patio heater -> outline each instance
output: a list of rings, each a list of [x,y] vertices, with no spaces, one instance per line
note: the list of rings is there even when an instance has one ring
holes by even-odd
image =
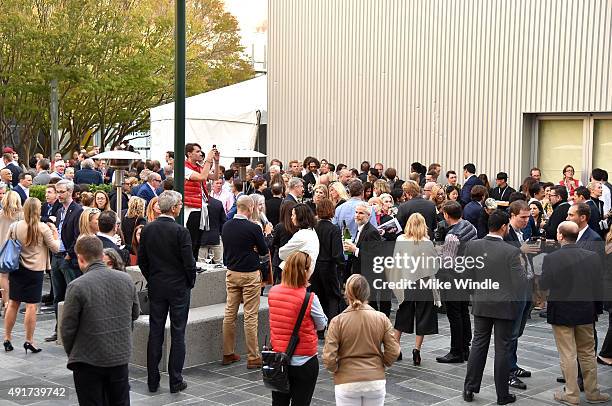
[[[116,189],[117,209],[117,216],[119,223],[121,220],[122,194],[122,189],[124,181],[125,171],[129,170],[130,166],[133,161],[142,159],[141,158],[140,154],[133,152],[122,150],[115,150],[103,152],[92,157],[94,159],[102,159],[107,160],[108,166],[114,170],[114,178],[113,185]]]

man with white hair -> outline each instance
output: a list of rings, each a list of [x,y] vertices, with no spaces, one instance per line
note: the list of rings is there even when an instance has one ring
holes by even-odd
[[[65,162],[62,160],[56,160],[54,164],[54,171],[50,174],[50,178],[53,179],[63,179],[66,166]]]
[[[146,179],[148,181],[140,187],[137,196],[145,200],[148,205],[151,199],[158,196],[158,191],[160,187],[162,182],[161,177],[157,172],[150,171]]]
[[[301,178],[294,177],[289,180],[288,185],[288,189],[287,194],[283,202],[290,202],[299,203],[304,195],[304,183]]]
[[[430,200],[431,196],[432,188],[437,184],[434,182],[426,182],[423,189],[423,198],[427,200]]]
[[[158,202],[161,213],[160,217],[143,228],[138,253],[138,263],[143,275],[147,281],[150,304],[149,327],[150,325],[147,348],[147,382],[149,391],[154,393],[158,390],[160,382],[159,364],[162,357],[162,347],[164,339],[166,317],[170,314],[171,344],[168,365],[170,392],[175,393],[188,388],[182,376],[185,357],[185,330],[188,316],[191,291],[195,283],[196,273],[196,266],[191,243],[191,238],[187,229],[175,221],[181,211],[183,204],[181,195],[175,191],[165,191],[160,194]]]
[[[94,161],[90,158],[86,158],[81,164],[82,169],[78,170],[75,174],[74,181],[77,184],[88,184],[98,185],[103,183],[103,179],[102,174],[94,169]]]

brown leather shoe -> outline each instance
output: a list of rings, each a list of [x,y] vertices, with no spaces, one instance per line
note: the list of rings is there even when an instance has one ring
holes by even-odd
[[[227,355],[223,355],[222,365],[229,365],[240,360],[240,355],[234,353],[234,354]]]
[[[247,369],[258,369],[262,367],[262,361],[261,357],[259,357],[253,360],[247,360]]]

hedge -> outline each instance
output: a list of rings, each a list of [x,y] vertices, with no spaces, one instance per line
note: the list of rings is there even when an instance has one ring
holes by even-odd
[[[29,196],[33,197],[37,197],[41,202],[45,202],[46,185],[34,185],[29,188]],[[99,190],[109,193],[113,187],[111,184],[103,184],[99,185],[88,185],[88,191],[93,193]]]

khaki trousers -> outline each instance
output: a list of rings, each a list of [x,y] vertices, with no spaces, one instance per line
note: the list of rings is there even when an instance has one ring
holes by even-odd
[[[243,301],[244,311],[244,328],[246,345],[248,353],[248,360],[254,360],[259,358],[258,339],[258,314],[260,302],[261,284],[261,277],[259,271],[249,272],[239,272],[228,270],[226,274],[226,281],[227,297],[223,325],[223,355],[232,355],[235,351],[235,340],[236,320],[238,311],[241,301]]]
[[[597,387],[597,369],[594,345],[595,345],[594,337],[593,324],[585,324],[587,325],[570,326],[552,325],[554,335],[560,359],[560,365],[565,381],[565,393],[571,402],[579,402],[580,396],[580,391],[577,383],[578,369],[576,359],[578,359],[582,373],[585,392],[587,398],[596,398],[599,394],[599,390]]]

